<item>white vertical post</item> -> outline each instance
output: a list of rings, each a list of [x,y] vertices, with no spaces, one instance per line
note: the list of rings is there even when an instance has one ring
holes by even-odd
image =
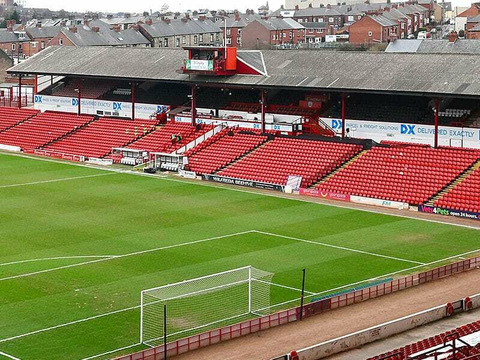
[[[144,300],[144,291],[141,291],[141,298],[140,315],[140,343],[144,344],[143,343],[143,324]]]
[[[248,277],[248,312],[251,313],[252,311],[252,267],[251,265],[248,269],[249,276]]]

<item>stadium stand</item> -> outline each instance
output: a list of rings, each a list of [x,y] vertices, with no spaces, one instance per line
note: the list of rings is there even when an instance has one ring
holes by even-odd
[[[0,133],[38,114],[38,110],[26,109],[17,109],[6,107],[0,107]]]
[[[141,150],[145,150],[151,152],[161,152],[170,153],[179,149],[183,146],[194,140],[213,128],[213,126],[203,124],[196,127],[188,123],[177,123],[171,122],[164,125],[137,141],[129,145],[129,148]],[[172,142],[172,135],[181,135],[181,141],[173,140]]]
[[[155,129],[156,121],[148,120],[126,120],[110,118],[101,118],[94,121],[87,126],[68,136],[43,148],[47,150],[61,153],[100,158],[110,154],[113,148],[118,148],[126,146],[135,140],[141,137]]]
[[[115,87],[117,83],[108,81],[98,80],[82,81],[78,79],[73,78],[67,83],[62,87],[56,87],[53,91],[53,95],[57,96],[72,97],[77,97],[78,93],[75,89],[81,89],[81,94],[82,98],[97,99],[101,98],[105,94]]]
[[[46,112],[37,115],[7,130],[0,134],[0,144],[18,146],[25,151],[32,151],[37,148],[43,146],[63,137],[83,127],[93,120],[93,116],[80,116],[64,113]]]
[[[313,140],[286,138],[276,138],[221,171],[218,175],[284,185],[290,175],[299,175],[303,177],[302,182],[302,187],[308,187],[345,162],[362,150],[363,146]]]
[[[208,139],[205,143],[200,144],[197,149],[193,149],[186,155],[189,156],[189,165],[191,170],[201,174],[206,174],[215,172],[243,156],[268,140],[267,136],[256,135],[225,129],[220,133],[220,136]]]
[[[480,320],[446,332],[388,352],[383,354],[372,357],[366,360],[384,360],[443,359],[457,360],[464,359],[476,359],[480,358]]]
[[[434,202],[435,206],[454,210],[474,212],[480,213],[480,162],[475,165],[470,174],[465,174],[465,177],[459,179],[459,183],[457,184],[449,191]]]
[[[473,151],[450,148],[435,149],[413,146],[401,148],[374,147],[342,170],[318,184],[317,189],[325,191],[333,191],[347,194],[408,203],[412,205],[423,204],[451,183],[477,161],[479,157],[478,151]]]
[[[428,108],[428,100],[415,97],[396,97],[388,95],[352,95],[346,100],[346,113],[348,119],[384,121],[423,123],[426,116],[430,116],[429,122],[431,122],[433,114]],[[340,102],[334,102],[330,111],[331,116],[337,118],[341,118],[341,107]]]

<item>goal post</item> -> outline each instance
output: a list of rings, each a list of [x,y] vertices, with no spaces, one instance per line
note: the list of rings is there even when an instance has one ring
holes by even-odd
[[[270,310],[270,290],[273,273],[260,270],[250,266],[243,267],[145,290],[141,291],[140,326],[140,342],[151,347],[163,344],[165,335],[164,324],[166,324],[166,332],[167,341],[171,341],[207,330],[227,325],[234,321],[239,321],[256,316],[260,316],[268,314]],[[164,305],[167,306],[167,319],[164,319]]]

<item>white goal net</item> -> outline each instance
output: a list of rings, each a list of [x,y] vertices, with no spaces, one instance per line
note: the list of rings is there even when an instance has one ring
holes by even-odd
[[[168,342],[192,335],[196,333],[219,327],[254,316],[261,316],[269,313],[270,307],[270,290],[273,274],[248,266],[154,288],[141,291],[141,298],[140,342],[151,347],[163,344],[165,334]],[[164,310],[166,304],[166,317],[164,317]],[[166,324],[166,332],[163,331]]]

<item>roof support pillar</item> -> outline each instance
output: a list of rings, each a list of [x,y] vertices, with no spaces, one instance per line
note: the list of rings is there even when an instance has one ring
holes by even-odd
[[[197,102],[196,95],[197,91],[197,87],[194,83],[194,85],[192,85],[191,100],[191,107],[192,121],[192,125],[195,126],[196,126],[197,111]]]
[[[133,81],[131,84],[131,107],[132,105],[131,112],[131,119],[134,120],[135,118],[135,101],[136,103],[135,95],[135,91],[136,85]]]
[[[22,106],[22,76],[23,75],[19,74],[18,89],[18,108],[20,109]]]
[[[81,93],[81,86],[79,86],[79,88],[77,90],[78,95],[77,102],[78,102],[77,107],[78,105],[77,115],[80,116],[81,114],[81,102],[82,98]]]
[[[266,129],[265,128],[265,120],[267,108],[267,92],[266,90],[262,90],[261,93],[261,129],[262,133],[264,133]]]
[[[438,134],[439,128],[438,130],[439,124],[439,107],[440,101],[437,97],[435,100],[434,98],[434,118],[435,122],[434,141],[434,147],[437,148],[438,146]]]
[[[34,80],[34,85],[33,92],[34,96],[37,95],[38,91],[38,75],[35,75]]]
[[[341,117],[342,127],[342,141],[345,137],[346,119],[346,95],[347,94],[343,93],[341,95],[341,113],[342,119]]]

